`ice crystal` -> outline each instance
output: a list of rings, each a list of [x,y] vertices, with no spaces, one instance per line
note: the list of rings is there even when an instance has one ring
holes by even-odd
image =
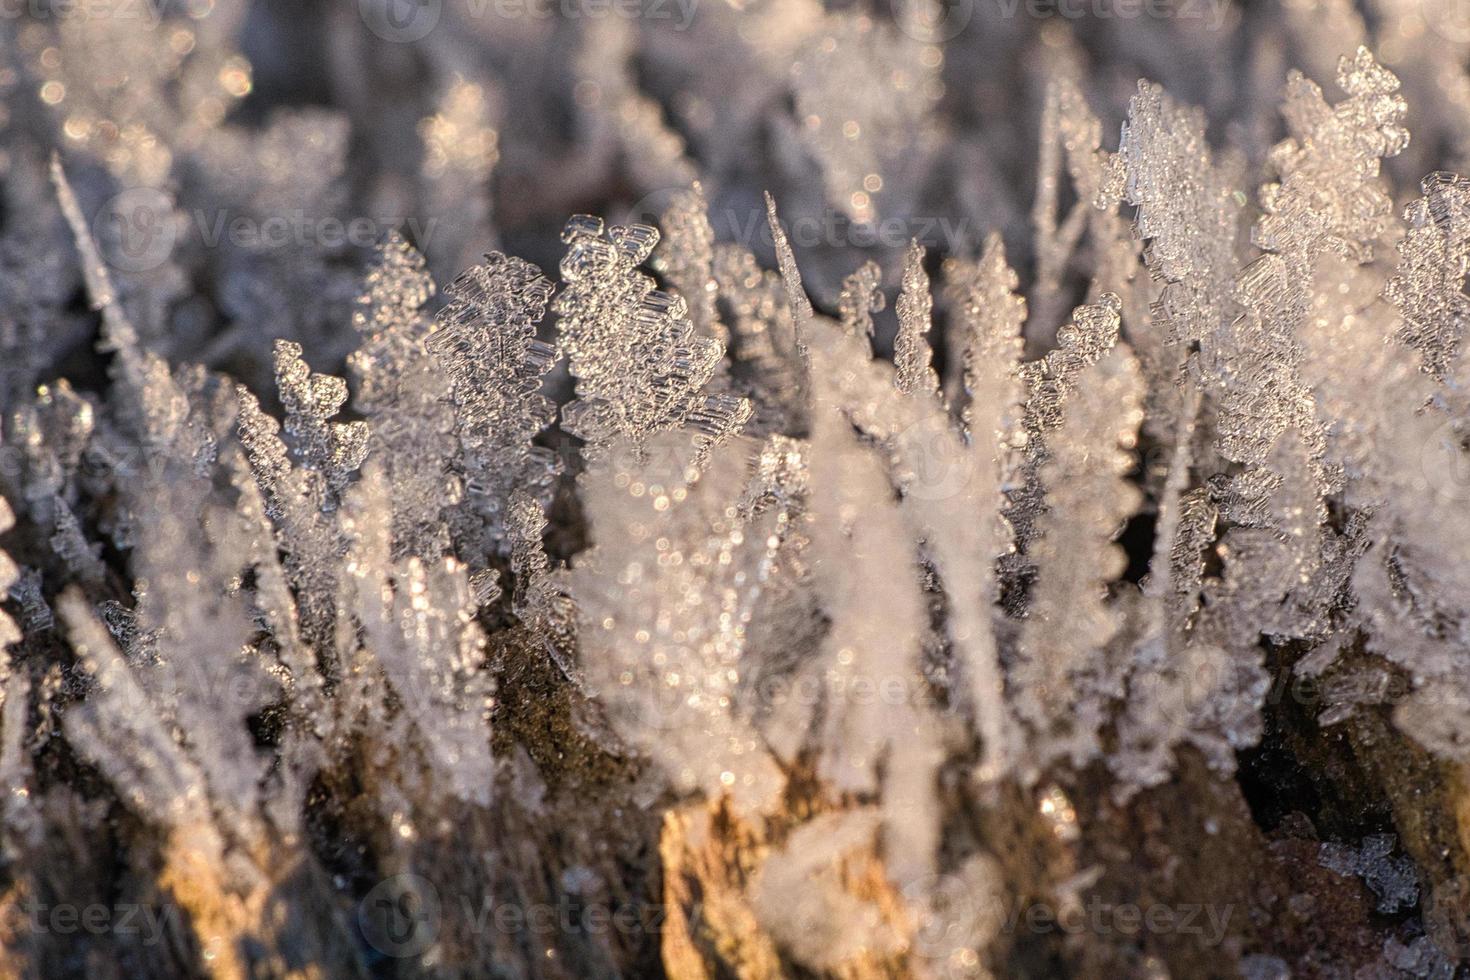
[[[701,412],[700,427],[721,435],[749,411],[741,400],[727,402],[704,392],[724,352],[716,339],[694,335],[685,300],[654,288],[654,280],[638,270],[659,240],[658,230],[646,225],[615,226],[605,231],[600,219],[580,215],[568,222],[562,237],[569,247],[560,269],[567,287],[554,302],[562,338],[578,388],[578,399],[564,410],[563,421],[569,431],[594,445],[622,437],[638,440],[680,426]]]
[[[1025,430],[1024,481],[1011,496],[1009,516],[1015,527],[1017,541],[1023,546],[1028,545],[1035,532],[1035,524],[1042,507],[1041,497],[1044,491],[1041,469],[1049,457],[1049,434],[1063,423],[1068,399],[1078,386],[1081,375],[1105,356],[1117,343],[1121,304],[1114,294],[1105,294],[1097,304],[1078,307],[1073,314],[1072,321],[1057,333],[1057,347],[1043,358],[1023,365],[1019,373],[1026,392],[1022,423]]]
[[[742,388],[748,390],[753,412],[752,430],[798,431],[805,414],[804,369],[798,343],[799,337],[781,274],[773,270],[763,269],[753,254],[741,246],[721,243],[715,247],[713,271],[721,296],[731,309],[730,328],[732,371]]]
[[[336,495],[346,486],[350,474],[360,466],[368,450],[368,426],[362,422],[339,423],[330,421],[344,406],[348,397],[348,388],[345,380],[337,376],[313,373],[302,357],[301,345],[289,341],[278,341],[275,350],[275,370],[278,392],[286,411],[284,430],[291,441],[291,450],[300,466],[322,476],[329,495]]]
[[[18,567],[8,554],[0,552],[0,590],[8,593],[19,580],[20,572]],[[9,614],[0,613],[0,647],[5,647],[20,640],[22,636],[19,626]],[[15,525],[14,513],[8,504],[0,497],[0,532],[7,531]]]
[[[357,403],[370,420],[370,435],[365,452],[372,452],[380,461],[396,489],[393,500],[395,550],[401,554],[415,554],[431,561],[450,547],[440,515],[443,508],[457,504],[461,488],[449,471],[456,449],[449,387],[429,350],[432,322],[422,310],[435,291],[420,254],[395,234],[380,247],[378,262],[369,274],[354,322],[365,341],[349,362],[360,381]]]
[[[546,506],[559,465],[549,452],[531,442],[555,417],[555,407],[541,392],[542,380],[557,355],[554,348],[536,339],[536,328],[552,295],[552,284],[531,264],[493,252],[447,288],[451,301],[438,315],[438,328],[427,340],[439,369],[447,376],[455,409],[454,427],[460,444],[456,469],[464,481],[467,514],[479,529],[461,531],[484,537],[476,551],[498,550],[505,534],[507,506],[514,489],[529,494]]]
[[[498,133],[495,127],[499,113],[493,91],[458,76],[445,87],[434,114],[421,121],[419,131],[425,145],[422,172],[430,214],[447,214],[458,209],[465,217],[451,226],[436,225],[428,243],[437,279],[448,281],[469,264],[494,236],[486,184],[499,156]]]
[[[1031,303],[1033,315],[1045,323],[1062,312],[1062,276],[1090,219],[1116,204],[1120,191],[1121,166],[1118,157],[1101,149],[1101,125],[1089,107],[1078,77],[1077,51],[1068,45],[1048,54],[1049,67],[1055,70],[1048,81],[1041,121],[1041,144],[1038,162],[1038,187],[1030,210],[1037,251],[1037,268]],[[1066,171],[1077,197],[1064,217],[1060,215],[1062,188],[1061,174]]]
[[[986,241],[982,256],[975,265],[952,259],[945,267],[946,288],[958,320],[956,339],[966,400],[964,420],[976,440],[1006,440],[1018,424],[1023,397],[1018,373],[1023,351],[1022,334],[1026,317],[1026,301],[1015,293],[1020,279],[1007,263],[1003,243],[997,234]]]
[[[113,364],[123,402],[124,422],[133,428],[131,434],[160,459],[201,461],[208,448],[197,429],[188,425],[188,400],[170,375],[168,365],[161,357],[143,348],[138,334],[119,302],[111,277],[88,228],[88,224],[58,158],[52,160],[52,177],[62,211],[74,235],[89,296],[94,308],[102,312],[104,344],[118,354]]]
[[[553,648],[559,665],[566,671],[568,663],[559,648],[571,643],[572,615],[552,578],[549,561],[543,545],[543,536],[549,523],[539,503],[523,492],[518,492],[511,498],[508,519],[509,535],[512,547],[511,565],[516,577],[513,604],[515,613],[537,633],[556,644]]]
[[[1091,756],[1110,682],[1103,652],[1121,625],[1117,611],[1106,601],[1107,583],[1123,571],[1125,557],[1111,537],[1139,503],[1138,491],[1123,479],[1133,465],[1128,453],[1135,445],[1140,420],[1142,388],[1135,360],[1120,348],[1086,368],[1076,377],[1074,394],[1060,410],[1063,417],[1048,437],[1048,458],[1037,474],[1047,493],[1048,510],[1036,525],[1037,538],[1029,552],[1039,570],[1020,647],[1021,659],[1017,667],[1018,709],[1040,736],[1042,755],[1063,750],[1079,759]]]
[[[1013,293],[1018,278],[1007,265],[999,237],[991,237],[978,264],[972,265],[951,261],[946,267],[947,286],[958,317],[957,331],[963,344],[963,386],[967,396],[962,417],[969,438],[972,461],[965,469],[968,507],[988,516],[979,523],[961,517],[958,525],[976,538],[955,550],[955,559],[973,564],[974,597],[956,606],[956,619],[976,615],[980,621],[959,632],[969,635],[969,685],[985,753],[982,771],[993,779],[1019,760],[1022,746],[1013,729],[1012,712],[1004,698],[998,648],[991,622],[1000,592],[995,562],[1012,549],[1012,529],[1001,513],[1006,498],[1002,492],[1013,464],[1013,442],[1020,430],[1023,394],[1020,372],[1025,301]],[[949,563],[943,535],[935,536],[935,556],[942,572]]]
[[[175,486],[138,505],[147,526],[159,526],[158,512],[166,508],[179,519],[160,532],[139,567],[139,614],[144,629],[157,631],[160,649],[167,651],[144,684],[157,710],[188,737],[189,750],[208,783],[210,794],[247,813],[253,811],[264,761],[256,751],[246,719],[269,703],[274,693],[249,645],[251,626],[243,596],[230,587],[240,570],[237,563],[242,551],[238,525],[192,497],[193,486]]]
[[[718,452],[702,475],[694,468],[689,448],[667,433],[646,446],[648,463],[639,463],[636,454],[611,453],[588,474],[585,486],[595,548],[576,568],[570,583],[580,617],[579,644],[589,684],[605,699],[621,732],[665,767],[678,786],[717,793],[727,788],[747,806],[767,806],[777,788],[776,767],[737,704],[744,666],[746,626],[760,597],[774,542],[764,520],[753,524],[725,496],[744,483],[737,454]]]
[[[1205,138],[1203,113],[1178,105],[1156,85],[1140,82],[1138,92],[1129,103],[1129,117],[1123,128],[1119,153],[1126,175],[1123,195],[1136,209],[1136,231],[1147,240],[1147,262],[1165,282],[1156,311],[1172,342],[1213,344],[1226,310],[1229,280],[1236,266],[1235,248],[1239,206],[1230,174],[1216,165]]]
[[[719,288],[714,272],[715,252],[715,233],[708,216],[708,205],[700,185],[696,182],[689,190],[675,193],[659,222],[664,237],[655,253],[656,265],[667,277],[674,291],[685,300],[696,333],[728,343],[728,332],[721,321],[718,308]]]
[[[66,733],[82,753],[99,764],[120,789],[129,804],[170,826],[188,826],[202,821],[201,807],[205,805],[202,774],[184,755],[148,703],[146,696],[102,624],[97,620],[79,593],[63,595],[60,606],[72,642],[99,691],[81,708],[67,714]]]
[[[1359,875],[1377,897],[1379,912],[1390,913],[1412,905],[1417,901],[1419,889],[1412,864],[1407,858],[1391,856],[1398,842],[1393,834],[1376,834],[1364,838],[1359,848],[1333,843],[1324,843],[1319,847],[1318,864],[1342,876]]]
[[[776,859],[768,863],[755,887],[754,901],[756,914],[773,935],[793,949],[798,961],[814,969],[833,969],[863,950],[891,951],[899,946],[899,937],[884,927],[877,906],[841,889],[837,871],[841,859],[870,846],[878,815],[870,810],[824,814],[797,829]],[[792,898],[807,891],[803,886],[815,878],[823,884],[817,890],[818,902],[812,905],[792,904]],[[848,927],[859,922],[858,930]]]
[[[856,401],[842,388],[842,359],[853,356],[857,339],[849,331],[822,325],[822,343],[813,343],[813,428],[810,452],[813,574],[822,606],[833,620],[820,654],[824,671],[839,691],[857,684],[885,685],[899,694],[886,702],[842,698],[827,707],[821,771],[838,786],[854,793],[879,789],[879,760],[888,759],[882,789],[883,835],[892,860],[904,877],[931,874],[938,830],[924,814],[932,814],[933,772],[939,761],[925,682],[920,671],[920,638],[924,632],[925,607],[919,585],[918,556],[909,543],[910,531],[898,507],[887,498],[888,476],[879,460],[860,444],[844,409]],[[887,596],[882,608],[864,600],[881,589]],[[880,408],[882,402],[857,401],[865,408]]]
[[[873,334],[875,326],[873,316],[885,310],[886,300],[881,289],[881,270],[876,263],[866,262],[844,280],[838,302],[838,316],[842,329],[850,335],[869,339]]]
[[[928,277],[923,268],[925,250],[916,242],[911,242],[905,262],[901,292],[897,304],[899,329],[895,342],[894,356],[897,372],[896,382],[903,391],[937,390],[938,382],[931,366],[932,356],[927,335],[931,326],[932,299]]]
[[[367,643],[425,754],[434,761],[429,770],[447,782],[452,792],[464,800],[488,803],[493,777],[487,720],[492,686],[481,669],[486,639],[474,616],[477,603],[472,596],[467,568],[452,558],[423,559],[412,555],[395,561],[391,555],[391,529],[385,521],[390,486],[381,468],[373,465],[349,495],[343,527],[350,543],[347,568],[351,602]]]
[[[254,486],[247,491],[247,500],[258,495],[263,511],[273,524],[276,545],[280,548],[291,583],[297,590],[303,632],[310,643],[323,643],[328,638],[335,617],[335,565],[346,548],[332,513],[337,505],[329,494],[324,475],[315,470],[292,465],[285,442],[280,438],[281,424],[261,408],[253,393],[239,388],[238,439],[248,459]]]
[[[1410,205],[1404,215],[1409,227],[1398,247],[1401,258],[1399,271],[1385,285],[1384,296],[1398,308],[1405,322],[1398,338],[1421,352],[1426,371],[1441,378],[1458,359],[1466,319],[1470,316],[1470,303],[1462,292],[1465,265],[1470,259],[1470,180],[1443,172],[1428,175],[1421,184],[1424,197]]]

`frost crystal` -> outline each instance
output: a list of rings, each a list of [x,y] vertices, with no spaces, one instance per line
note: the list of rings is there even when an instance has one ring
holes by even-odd
[[[121,654],[79,594],[64,595],[59,605],[73,643],[99,690],[81,709],[68,713],[66,733],[84,755],[98,762],[132,806],[170,825],[189,825],[201,820],[203,776],[183,754],[151,707]]]
[[[1377,834],[1364,838],[1359,850],[1342,844],[1324,843],[1319,848],[1318,863],[1342,876],[1359,875],[1378,898],[1378,912],[1391,913],[1413,905],[1418,899],[1419,888],[1412,863],[1407,858],[1391,856],[1398,842],[1393,834]]]
[[[848,375],[838,366],[855,355],[861,339],[846,328],[822,325],[812,349],[814,406],[810,458],[813,575],[820,602],[833,624],[822,643],[821,666],[838,696],[826,707],[821,772],[849,792],[871,792],[879,788],[880,759],[888,759],[882,790],[883,837],[901,881],[931,873],[938,830],[925,814],[932,814],[933,774],[939,760],[927,686],[919,667],[926,612],[919,584],[919,563],[901,509],[887,498],[888,476],[882,463],[858,441],[847,412],[857,409],[855,421],[882,429],[888,405],[899,398],[890,381],[886,386]],[[839,696],[854,685],[886,686],[892,693],[884,702]],[[881,607],[867,600],[881,590],[887,598]]]
[[[8,594],[19,580],[20,572],[18,567],[8,554],[0,551],[0,590]],[[19,626],[12,617],[0,611],[0,647],[5,647],[20,640],[22,636]],[[15,525],[14,513],[4,499],[0,497],[0,532],[7,531]]]
[[[1043,506],[1041,498],[1045,485],[1040,472],[1050,454],[1048,439],[1050,433],[1063,423],[1068,399],[1078,386],[1081,375],[1105,356],[1117,343],[1121,303],[1115,295],[1105,293],[1098,304],[1076,308],[1071,322],[1057,333],[1057,347],[1040,360],[1027,363],[1019,371],[1026,393],[1025,406],[1022,421],[1025,431],[1024,481],[1011,496],[1011,508],[1007,515],[1015,526],[1017,543],[1028,545],[1034,533],[1035,523]]]
[[[964,419],[976,442],[1005,441],[1020,422],[1019,406],[1023,399],[1019,371],[1024,346],[1022,336],[1026,315],[1026,300],[1015,293],[1020,280],[1007,263],[1003,243],[998,235],[991,236],[977,265],[952,259],[945,267],[946,288],[958,322],[956,345],[959,350],[965,396]]]
[[[1147,240],[1146,256],[1150,266],[1165,283],[1154,314],[1167,328],[1169,341],[1213,344],[1224,314],[1229,280],[1236,266],[1235,248],[1239,206],[1230,174],[1215,165],[1205,139],[1203,113],[1176,104],[1156,85],[1140,82],[1138,92],[1129,103],[1129,116],[1122,133],[1119,153],[1125,172],[1124,198],[1137,207],[1136,222],[1137,233]]]
[[[372,424],[367,450],[379,458],[396,489],[393,499],[395,552],[433,560],[450,547],[439,513],[459,500],[459,486],[448,470],[457,450],[453,439],[454,419],[443,374],[429,352],[432,323],[421,310],[435,291],[422,257],[396,234],[381,246],[377,263],[370,273],[353,322],[365,340],[348,361],[361,383],[357,402]]]
[[[338,423],[330,421],[347,402],[348,390],[345,380],[337,376],[313,373],[303,359],[301,345],[288,341],[278,341],[275,350],[275,369],[278,391],[286,412],[285,432],[291,441],[291,451],[300,466],[322,476],[328,494],[327,503],[346,486],[351,473],[360,466],[368,450],[368,426],[361,422]]]
[[[434,114],[422,120],[418,129],[425,146],[422,174],[431,214],[462,214],[462,220],[434,225],[429,241],[436,277],[446,282],[475,258],[476,253],[494,238],[490,205],[486,184],[499,157],[498,132],[494,127],[498,113],[493,91],[457,76],[445,87]]]
[[[895,342],[894,359],[897,370],[896,383],[904,392],[937,391],[939,385],[931,367],[932,355],[927,336],[931,326],[932,299],[928,277],[923,268],[925,250],[916,242],[911,242],[905,262],[900,296],[896,305],[899,327]]]
[[[465,272],[446,290],[452,301],[443,309],[428,343],[439,369],[448,378],[455,407],[454,427],[459,440],[458,469],[465,484],[467,516],[479,527],[461,532],[485,538],[481,549],[496,550],[504,539],[508,501],[515,488],[529,494],[544,506],[548,504],[559,467],[552,454],[531,442],[555,417],[555,407],[541,392],[542,380],[557,355],[554,348],[536,339],[536,326],[544,314],[553,287],[533,265],[498,253],[489,253],[483,263]]]
[[[601,219],[578,215],[568,222],[562,237],[569,247],[560,269],[567,288],[554,301],[563,343],[578,385],[578,399],[564,410],[563,421],[567,430],[596,446],[620,437],[642,440],[656,433],[681,426],[696,415],[699,429],[721,436],[740,425],[749,408],[742,400],[727,401],[703,392],[723,356],[722,344],[713,338],[695,336],[684,300],[654,288],[654,280],[638,270],[660,239],[658,230],[646,225],[615,226],[605,232]]]
[[[881,290],[881,270],[876,263],[866,262],[844,280],[838,302],[838,314],[841,327],[848,334],[856,337],[871,338],[874,331],[874,314],[880,313],[886,308],[886,301]]]
[[[349,496],[343,525],[351,543],[348,553],[349,588],[356,616],[362,624],[366,640],[425,754],[435,761],[430,771],[447,781],[452,792],[461,799],[488,804],[493,777],[487,720],[492,685],[481,669],[486,641],[474,615],[476,606],[466,568],[451,557],[428,561],[412,556],[396,561],[391,558],[390,533],[383,518],[388,512],[389,487],[380,468],[373,466]]]
[[[695,332],[727,344],[729,337],[718,312],[719,287],[714,273],[715,249],[715,234],[708,217],[708,205],[697,181],[689,190],[675,193],[660,220],[664,237],[655,253],[655,265],[668,279],[675,292],[685,300]]]
[[[1441,379],[1458,359],[1466,320],[1470,318],[1470,301],[1463,292],[1465,268],[1470,261],[1470,180],[1443,172],[1428,175],[1421,184],[1424,197],[1410,205],[1404,213],[1409,229],[1399,245],[1400,270],[1385,284],[1384,297],[1398,308],[1405,322],[1398,339],[1420,351],[1427,371]]]
[[[687,446],[667,433],[645,445],[646,465],[630,453],[611,453],[591,470],[585,482],[595,548],[577,567],[570,582],[580,618],[579,644],[589,683],[607,702],[620,731],[663,766],[678,786],[716,793],[728,788],[745,806],[768,806],[777,787],[775,765],[740,709],[738,693],[744,680],[745,628],[760,596],[774,545],[768,528],[753,524],[726,500],[744,483],[740,461],[728,451],[718,452],[702,476],[695,469]]]
[[[1136,361],[1120,348],[1080,372],[1075,381],[1076,388],[1048,438],[1048,458],[1037,474],[1046,489],[1047,511],[1035,527],[1037,538],[1028,552],[1039,569],[1021,645],[1015,680],[1020,695],[1018,708],[1040,737],[1042,756],[1065,751],[1079,760],[1095,752],[1101,710],[1111,685],[1102,653],[1120,626],[1118,614],[1106,600],[1107,584],[1124,570],[1124,556],[1111,537],[1139,504],[1139,492],[1123,479],[1133,464],[1130,455],[1142,417],[1141,386]]]

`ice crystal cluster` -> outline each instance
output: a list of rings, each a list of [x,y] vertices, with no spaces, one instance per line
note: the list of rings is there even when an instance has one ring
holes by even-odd
[[[1470,959],[1470,359],[1470,176],[1470,30],[1453,5],[1401,0],[1214,3],[1139,22],[903,2],[871,9],[798,0],[694,6],[675,30],[668,7],[510,15],[491,4],[374,2],[284,14],[267,3],[38,4],[0,17],[0,585],[0,976],[1453,977]]]

